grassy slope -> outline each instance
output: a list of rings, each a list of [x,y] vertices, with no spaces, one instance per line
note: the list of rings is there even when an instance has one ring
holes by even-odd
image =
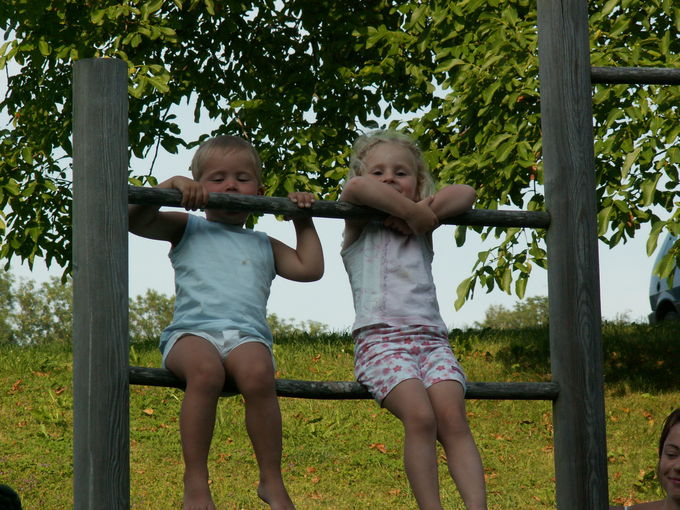
[[[284,473],[289,490],[301,509],[413,509],[414,505],[401,464],[401,424],[372,401],[320,401],[281,399],[284,427]],[[0,482],[16,487],[26,508],[61,509],[72,507],[72,364],[70,352],[55,344],[36,348],[0,347]],[[677,329],[636,325],[604,325],[606,396],[610,490],[612,502],[643,501],[658,496],[654,474],[656,442],[663,417],[680,403],[680,385],[671,365],[680,357]],[[495,401],[468,401],[469,419],[484,460],[491,509],[555,508],[551,410],[549,402]],[[163,388],[131,387],[131,502],[134,509],[146,510],[180,508],[182,466],[176,425],[182,392]],[[471,381],[527,381],[550,380],[546,331],[495,332],[471,331],[459,334],[454,347]],[[265,509],[256,496],[257,469],[243,425],[243,407],[240,397],[221,399],[210,463],[213,490],[219,509]],[[346,336],[328,335],[315,338],[291,338],[275,346],[280,376],[286,378],[347,380],[352,378],[352,344]],[[458,493],[441,463],[442,496],[446,508],[462,508]],[[132,364],[158,366],[160,360],[154,345],[142,345],[134,349]]]

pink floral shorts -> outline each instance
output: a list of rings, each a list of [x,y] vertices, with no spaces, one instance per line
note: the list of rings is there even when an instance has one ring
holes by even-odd
[[[358,381],[366,386],[377,402],[381,403],[388,393],[401,382],[408,379],[420,379],[427,388],[438,382],[449,380],[457,381],[466,389],[466,377],[450,346],[446,330],[431,326],[376,326],[361,329],[354,332],[355,348],[355,376]]]

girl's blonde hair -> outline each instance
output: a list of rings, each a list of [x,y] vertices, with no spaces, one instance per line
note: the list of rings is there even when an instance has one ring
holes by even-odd
[[[350,159],[350,165],[347,180],[362,175],[365,170],[364,163],[364,159],[370,150],[380,143],[389,143],[396,144],[410,151],[413,156],[416,166],[417,185],[416,196],[416,200],[421,200],[434,194],[436,190],[434,182],[428,166],[423,157],[422,152],[412,138],[405,134],[396,131],[388,130],[378,130],[362,135],[355,141]]]
[[[224,155],[235,150],[243,150],[249,152],[253,160],[253,164],[258,181],[258,185],[262,183],[260,177],[262,169],[262,165],[261,160],[257,152],[249,142],[237,136],[225,135],[219,135],[203,142],[196,151],[193,156],[190,168],[194,180],[199,180],[203,172],[206,162],[218,151]]]

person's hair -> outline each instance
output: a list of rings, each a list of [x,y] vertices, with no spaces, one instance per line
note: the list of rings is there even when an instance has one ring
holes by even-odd
[[[22,506],[20,498],[16,491],[9,486],[4,484],[0,484],[0,508],[7,510],[22,510]]]
[[[237,136],[225,135],[220,135],[208,139],[201,144],[194,154],[190,166],[190,170],[194,179],[199,180],[203,172],[206,162],[219,150],[223,155],[236,150],[243,150],[248,152],[252,155],[254,170],[255,168],[258,184],[261,184],[260,176],[262,168],[261,160],[257,152],[249,142]]]
[[[379,144],[384,143],[389,143],[396,144],[410,151],[413,156],[416,165],[417,187],[416,199],[421,200],[435,193],[435,185],[428,166],[424,159],[420,149],[412,138],[405,134],[396,131],[388,130],[378,130],[360,136],[355,142],[353,146],[348,175],[347,180],[362,175],[365,170],[364,163],[364,159],[370,150]]]
[[[671,429],[676,425],[680,423],[680,408],[677,408],[668,415],[665,419],[660,438],[659,443],[659,459],[662,455],[664,444],[669,434]]]

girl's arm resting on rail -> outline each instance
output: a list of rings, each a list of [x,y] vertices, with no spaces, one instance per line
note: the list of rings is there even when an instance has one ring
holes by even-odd
[[[444,187],[434,194],[430,201],[429,206],[439,220],[444,220],[455,216],[471,209],[476,199],[476,192],[471,186],[460,184],[455,184]]]
[[[415,234],[422,234],[432,230],[438,225],[438,219],[435,212],[429,206],[429,199],[416,203],[393,188],[389,185],[369,177],[358,176],[351,179],[345,186],[340,199],[357,205],[362,205],[383,211],[394,217],[402,219]]]

